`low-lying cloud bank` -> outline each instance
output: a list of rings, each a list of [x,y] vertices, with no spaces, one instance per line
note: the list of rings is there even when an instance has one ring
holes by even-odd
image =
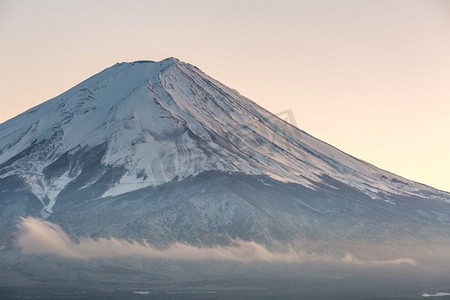
[[[18,247],[26,254],[52,254],[67,258],[78,259],[123,257],[132,256],[189,261],[200,261],[211,260],[230,261],[247,263],[256,262],[263,262],[274,263],[278,262],[289,263],[314,262],[325,262],[372,266],[385,265],[417,265],[416,261],[410,258],[402,258],[382,260],[363,260],[349,253],[342,256],[325,255],[314,253],[308,253],[304,251],[297,251],[290,247],[285,252],[272,252],[262,245],[251,241],[236,240],[229,246],[198,247],[186,244],[176,243],[163,250],[157,249],[147,242],[130,241],[112,238],[107,239],[103,238],[95,239],[84,237],[75,242],[57,225],[40,219],[28,217],[22,218],[19,224],[19,234],[16,242]]]
[[[423,297],[443,297],[450,296],[450,293],[438,292],[439,293],[432,294],[428,294],[426,293],[421,296]]]

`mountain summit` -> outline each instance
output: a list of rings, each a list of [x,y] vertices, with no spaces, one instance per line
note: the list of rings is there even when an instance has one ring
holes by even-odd
[[[420,233],[441,234],[450,221],[450,194],[397,176],[351,156],[286,123],[248,99],[205,74],[195,67],[172,57],[159,62],[143,61],[117,64],[93,76],[60,95],[0,125],[0,200],[3,228],[9,228],[19,216],[32,215],[43,217],[70,228],[75,235],[82,234],[146,238],[156,243],[166,244],[175,241],[187,241],[191,243],[214,243],[223,235],[266,242],[304,237],[344,236],[349,237],[398,233],[404,235]]]

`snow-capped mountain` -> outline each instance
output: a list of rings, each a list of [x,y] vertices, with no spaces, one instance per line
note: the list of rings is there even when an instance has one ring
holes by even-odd
[[[393,225],[399,220],[407,220],[421,225],[428,222],[444,226],[449,222],[450,194],[397,176],[351,156],[286,123],[248,99],[205,74],[195,67],[171,57],[160,62],[144,61],[117,64],[95,75],[62,94],[0,125],[0,198],[6,199],[3,211],[6,221],[19,215],[38,214],[88,233],[122,235],[132,229],[136,235],[156,239],[205,241],[220,233],[247,238],[259,237],[263,240],[272,235],[291,237],[309,233],[313,235],[322,230],[314,224],[342,224],[342,230],[356,222],[362,224],[378,221],[391,231],[401,230]],[[111,216],[122,225],[112,226]]]

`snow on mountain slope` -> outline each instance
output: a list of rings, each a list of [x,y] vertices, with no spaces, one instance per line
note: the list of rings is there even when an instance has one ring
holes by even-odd
[[[44,205],[42,216],[49,216],[60,194],[71,189],[88,190],[91,185],[104,181],[102,193],[94,197],[107,197],[183,179],[207,171],[219,171],[252,175],[267,175],[281,182],[293,182],[315,190],[318,184],[330,177],[363,192],[375,201],[382,200],[396,205],[391,195],[406,195],[424,197],[450,202],[448,194],[408,180],[382,170],[346,154],[279,119],[253,102],[208,76],[193,66],[170,57],[160,62],[143,61],[117,64],[95,75],[59,96],[44,103],[0,125],[0,179],[15,176],[22,178]]]

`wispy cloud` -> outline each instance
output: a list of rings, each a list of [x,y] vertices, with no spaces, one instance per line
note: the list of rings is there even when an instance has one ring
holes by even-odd
[[[439,297],[450,296],[450,293],[438,292],[439,293],[431,294],[426,294],[426,293],[421,296],[423,297]]]
[[[386,259],[388,260],[363,260],[356,257],[350,253],[346,253],[345,257],[342,260],[342,262],[345,262],[360,265],[395,265],[407,264],[412,265],[417,265],[417,263],[414,259],[408,258]]]
[[[17,241],[17,246],[26,254],[52,254],[68,258],[78,259],[101,258],[108,258],[134,256],[191,261],[213,260],[243,262],[243,263],[260,262],[274,263],[279,262],[290,263],[313,262],[326,262],[373,266],[380,265],[396,265],[403,264],[416,265],[415,261],[409,258],[404,258],[385,260],[362,260],[349,253],[342,257],[337,257],[293,250],[290,246],[284,252],[271,252],[263,245],[250,241],[236,240],[229,246],[198,247],[181,243],[176,243],[163,250],[154,247],[146,241],[132,241],[113,238],[104,238],[94,239],[87,237],[82,237],[75,243],[58,225],[39,219],[30,217],[21,219]]]

